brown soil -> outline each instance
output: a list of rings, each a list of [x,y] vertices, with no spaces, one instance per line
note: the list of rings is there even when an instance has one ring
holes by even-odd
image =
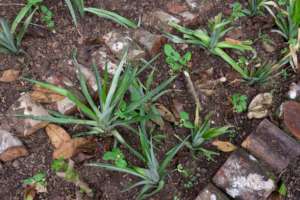
[[[61,72],[67,75],[71,67],[68,63],[73,48],[78,48],[80,62],[88,65],[91,61],[90,56],[92,52],[104,44],[92,43],[104,34],[116,29],[126,31],[123,27],[109,21],[94,16],[88,15],[79,22],[78,32],[74,27],[67,9],[61,0],[44,1],[55,14],[56,33],[52,33],[43,28],[35,26],[30,29],[22,44],[23,49],[31,56],[30,62],[26,57],[17,57],[6,55],[0,55],[0,71],[11,68],[22,70],[22,76],[31,77],[40,81],[47,74]],[[209,97],[199,93],[201,101],[204,106],[203,115],[210,112],[214,113],[213,118],[216,125],[230,124],[236,127],[235,134],[225,136],[221,139],[230,140],[238,146],[242,141],[258,124],[259,120],[248,120],[246,114],[233,113],[231,102],[229,98],[236,92],[247,95],[250,100],[257,94],[263,92],[273,92],[275,99],[272,109],[274,115],[270,115],[271,119],[276,122],[276,113],[279,106],[284,101],[289,84],[297,79],[291,72],[286,80],[280,76],[261,86],[252,87],[244,83],[228,84],[239,76],[223,61],[197,47],[188,47],[193,54],[191,73],[194,82],[207,79],[214,79],[226,76],[229,80],[228,82],[217,86],[213,95]],[[43,129],[38,132],[29,138],[21,138],[31,153],[28,157],[20,158],[14,161],[0,164],[0,199],[10,200],[15,199],[22,199],[23,190],[21,181],[40,171],[47,172],[48,193],[40,195],[38,199],[60,200],[75,199],[76,187],[57,177],[50,169],[53,149]],[[188,150],[183,150],[175,158],[169,169],[175,169],[177,164],[181,164],[197,178],[190,189],[185,187],[186,180],[176,171],[171,171],[165,189],[150,199],[158,199],[171,200],[176,196],[183,200],[191,200],[195,198],[230,154],[222,153],[212,161],[207,161],[203,156],[196,160],[192,159]],[[105,171],[100,169],[87,167],[78,161],[75,166],[81,176],[97,194],[95,199],[119,200],[132,199],[138,190],[122,193],[121,190],[127,186],[129,182],[133,181],[131,176]],[[273,25],[273,21],[265,17],[258,17],[238,20],[235,24],[236,27],[241,26],[240,39],[257,39],[259,31],[269,34],[275,42],[277,51],[271,54],[264,51],[260,41],[255,42],[255,47],[258,51],[259,57],[264,60],[278,59],[283,42],[279,37],[269,33]],[[140,15],[149,11],[159,8],[165,9],[166,0],[87,0],[87,4],[115,11],[127,17],[138,21]],[[177,89],[175,93],[162,97],[159,101],[171,110],[174,99],[183,104],[186,111],[193,115],[194,106],[193,101],[187,90],[183,76],[179,76],[174,82],[172,87]],[[22,81],[17,81],[9,84],[0,83],[0,96],[1,100],[0,113],[4,113],[9,107],[22,93],[30,90],[32,86]],[[168,138],[157,145],[161,156],[165,150],[171,147],[178,142],[173,136],[174,134],[185,135],[186,131],[166,122],[167,126],[162,131]],[[295,182],[299,183],[299,176],[292,178],[299,170],[294,164],[284,177],[289,182],[288,186],[290,193],[288,199],[295,200],[299,197],[299,190],[293,188]],[[167,78],[168,67],[162,58],[156,62],[157,70],[157,83]],[[216,4],[214,12],[202,13],[200,18],[208,18],[223,10],[227,14],[231,0]],[[0,7],[0,15],[12,21],[20,7],[14,6]],[[97,150],[93,158],[94,161],[100,161],[105,147],[110,140],[99,140]],[[211,76],[206,73],[208,68],[214,68]],[[1,4],[12,2],[8,0],[2,0]],[[14,3],[24,3],[25,1],[15,0]],[[198,25],[204,25],[200,19]],[[76,77],[70,77],[73,81]],[[211,148],[209,143],[206,147]],[[206,0],[207,4],[212,3]],[[150,27],[145,27],[151,31]]]

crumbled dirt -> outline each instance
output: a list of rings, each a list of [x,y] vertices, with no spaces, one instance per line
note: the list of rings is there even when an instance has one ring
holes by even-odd
[[[40,80],[47,74],[61,72],[75,82],[76,78],[69,73],[72,67],[68,64],[70,60],[72,50],[77,48],[79,53],[79,61],[84,64],[91,64],[91,53],[105,44],[98,42],[101,36],[113,30],[127,31],[126,29],[107,20],[89,14],[81,20],[77,31],[73,25],[67,9],[61,0],[45,0],[46,5],[55,13],[56,33],[52,33],[45,29],[38,26],[31,27],[22,44],[23,49],[27,52],[30,58],[23,56],[16,57],[8,55],[0,55],[0,70],[11,69],[17,69],[22,70],[22,76],[29,77]],[[299,78],[291,72],[287,80],[279,76],[262,86],[250,86],[245,83],[230,83],[239,76],[224,61],[197,47],[190,47],[184,51],[192,51],[193,57],[190,70],[193,82],[209,79],[215,79],[226,76],[230,81],[216,86],[213,96],[208,97],[199,92],[200,101],[204,106],[203,116],[209,112],[213,113],[213,120],[216,125],[230,124],[235,126],[235,133],[221,137],[239,146],[242,141],[258,124],[259,120],[248,120],[246,114],[233,113],[230,97],[235,93],[247,95],[250,101],[257,94],[263,92],[272,92],[275,100],[271,110],[273,114],[269,116],[273,122],[278,122],[276,115],[279,106],[285,99],[289,84]],[[75,199],[76,187],[57,177],[50,169],[53,149],[43,129],[30,137],[21,139],[29,149],[30,156],[10,162],[0,164],[0,198],[5,200],[22,199],[23,192],[22,180],[42,171],[47,173],[48,193],[39,195],[38,199],[57,200],[64,200]],[[171,200],[176,196],[183,200],[193,200],[224,162],[229,154],[223,152],[212,161],[208,161],[203,157],[192,159],[189,151],[183,150],[175,158],[169,169],[175,169],[177,165],[181,164],[197,178],[189,189],[185,186],[188,181],[175,171],[170,171],[165,189],[150,199],[158,199]],[[83,163],[76,163],[76,168],[82,177],[96,193],[95,199],[111,200],[128,199],[133,199],[138,190],[123,193],[120,191],[134,181],[131,176],[84,166]],[[270,31],[274,24],[268,17],[257,17],[255,18],[241,19],[234,24],[235,28],[241,26],[240,39],[249,39],[255,41],[254,45],[261,59],[267,61],[279,58],[281,49],[284,45],[282,40]],[[166,10],[165,5],[168,0],[87,0],[87,4],[118,12],[122,15],[137,21],[142,14],[152,10],[160,8]],[[171,110],[174,99],[183,104],[185,110],[194,115],[194,102],[187,90],[184,77],[180,75],[170,87],[177,90],[161,98],[160,102]],[[22,93],[31,90],[31,85],[23,81],[18,81],[8,84],[0,83],[0,113],[4,113],[9,107]],[[160,159],[166,150],[178,143],[174,136],[175,133],[179,135],[187,135],[186,130],[177,127],[172,124],[166,122],[166,127],[160,131],[166,135],[167,139],[157,144]],[[299,159],[285,174],[282,178],[286,181],[289,191],[289,199],[296,200],[299,194]],[[204,4],[214,4],[213,12],[206,13],[202,12],[197,25],[205,26],[207,19],[222,11],[227,14],[231,0],[220,3],[213,1],[205,1]],[[259,32],[265,33],[272,37],[278,50],[270,54],[263,50],[261,42],[257,40]],[[157,68],[156,82],[158,83],[167,78],[169,69],[162,56],[155,64]],[[99,139],[97,149],[92,161],[100,161],[104,151],[112,142],[108,139]],[[20,7],[16,6],[0,6],[0,15],[12,21]],[[213,75],[207,75],[207,70],[213,68]],[[2,0],[0,4],[11,3],[11,0]],[[132,142],[130,135],[126,134],[125,138]],[[16,0],[15,3],[23,3],[26,1]],[[72,127],[66,127],[72,133]],[[206,144],[207,148],[211,148],[210,144]],[[145,27],[155,33],[150,27]],[[177,45],[177,50],[183,46]],[[137,162],[130,157],[131,162]]]

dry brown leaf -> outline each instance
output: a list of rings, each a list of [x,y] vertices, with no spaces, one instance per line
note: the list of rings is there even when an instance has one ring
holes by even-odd
[[[237,149],[237,147],[231,143],[229,142],[217,140],[216,140],[212,142],[212,145],[216,146],[218,150],[222,151],[223,152],[231,152]]]
[[[7,69],[9,70],[5,70],[0,78],[0,82],[12,82],[18,79],[20,72],[19,70]]]
[[[1,161],[5,162],[13,160],[19,157],[27,156],[28,154],[28,153],[27,149],[23,146],[18,146],[16,147],[12,147],[6,150],[5,152],[1,153],[0,158]]]
[[[71,138],[69,134],[62,128],[59,126],[53,124],[49,124],[46,128],[46,132],[50,140],[52,145],[56,148],[59,148],[62,144],[67,142],[71,140]]]
[[[35,187],[29,186],[25,188],[24,193],[24,198],[25,200],[29,199],[33,199],[31,200],[35,199],[37,192],[35,189]]]
[[[75,138],[73,139],[68,141],[64,143],[58,148],[53,152],[53,158],[56,159],[61,158],[68,159],[70,158],[79,152],[79,150],[82,146],[87,145],[90,141],[84,138]]]
[[[158,106],[157,107],[157,111],[158,110],[162,117],[163,118],[168,121],[170,122],[177,123],[176,119],[175,118],[175,117],[172,112],[167,109],[163,104],[158,103],[154,105]]]
[[[269,112],[269,109],[272,105],[273,101],[273,97],[271,93],[261,93],[254,97],[250,104],[249,105],[248,109],[248,113],[247,115],[249,119],[254,119],[252,118],[258,119],[263,118],[267,116]]]
[[[60,101],[64,99],[65,97],[56,93],[53,92],[47,89],[41,88],[35,85],[34,90],[31,94],[31,99],[32,97],[33,101],[41,103],[52,103]]]
[[[242,43],[241,41],[234,39],[230,38],[226,37],[228,38],[225,38],[225,41],[232,44],[238,45]]]

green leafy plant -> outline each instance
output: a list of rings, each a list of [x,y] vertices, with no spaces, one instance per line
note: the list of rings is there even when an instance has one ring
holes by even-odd
[[[272,7],[277,7],[277,5],[274,1],[268,0],[248,0],[248,8],[246,12],[245,12],[247,15],[252,16],[263,15],[265,10],[266,10],[273,15]]]
[[[57,175],[58,176],[64,179],[69,182],[73,183],[77,186],[85,193],[89,196],[93,197],[93,192],[89,187],[87,184],[80,180],[80,178],[78,172],[74,169],[74,165],[73,161],[70,160],[69,162],[66,161],[62,158],[54,160],[53,161],[51,167],[51,168]]]
[[[232,68],[238,72],[244,78],[249,77],[249,72],[246,70],[241,68],[236,61],[235,61],[223,50],[228,49],[232,49],[237,50],[242,52],[247,51],[254,51],[254,49],[250,46],[252,42],[248,41],[236,41],[234,42],[226,40],[222,40],[223,36],[232,28],[226,28],[230,21],[222,19],[222,14],[218,14],[213,20],[209,21],[209,31],[204,29],[200,29],[194,30],[183,27],[173,22],[171,22],[168,24],[183,34],[183,38],[173,35],[169,33],[166,33],[166,36],[172,41],[176,43],[185,43],[197,45],[203,48],[208,49],[211,53],[220,57],[233,67]]]
[[[145,122],[142,122],[139,128],[139,137],[141,148],[141,152],[137,158],[141,160],[145,164],[145,168],[133,165],[128,164],[126,167],[122,167],[114,165],[102,163],[91,163],[86,165],[90,166],[99,167],[107,170],[120,172],[129,174],[135,176],[141,180],[127,188],[126,191],[140,186],[142,187],[136,199],[144,199],[153,195],[160,191],[164,187],[165,183],[165,179],[167,175],[167,168],[170,163],[174,157],[184,144],[184,142],[177,145],[168,151],[161,162],[158,161],[154,150],[154,146],[152,140],[149,136],[146,131]],[[136,153],[129,149],[135,155]]]
[[[130,28],[137,28],[137,24],[134,22],[126,18],[121,16],[118,14],[117,13],[98,8],[90,7],[85,7],[84,4],[84,0],[65,0],[65,2],[69,10],[72,17],[73,22],[77,28],[78,22],[78,18],[79,16],[83,17],[86,12],[96,15],[100,17],[108,19],[113,21],[123,26]]]
[[[278,193],[282,196],[287,196],[287,189],[286,185],[282,182],[280,185],[279,190],[278,188]]]
[[[192,54],[191,52],[187,52],[184,56],[181,56],[170,44],[166,44],[165,46],[164,44],[164,51],[166,58],[166,62],[170,67],[173,72],[177,72],[181,70],[184,66],[186,66],[191,59],[192,58]]]
[[[107,161],[112,160],[110,161],[114,161],[114,165],[121,168],[125,168],[127,167],[127,163],[125,159],[125,157],[121,150],[118,148],[113,148],[112,151],[105,152],[105,154],[103,156],[103,160]]]
[[[245,9],[243,9],[242,5],[238,2],[236,2],[231,5],[232,11],[232,12],[229,19],[233,21],[235,21],[242,17],[246,16],[246,14],[247,10]]]
[[[8,53],[15,54],[24,53],[24,52],[21,48],[21,43],[24,36],[27,31],[29,25],[32,19],[33,15],[35,11],[34,10],[27,18],[24,23],[22,27],[19,31],[18,33],[14,32],[12,32],[9,26],[9,24],[7,20],[3,18],[0,18],[0,53]]]
[[[233,95],[232,94],[231,101],[233,105],[234,111],[238,113],[241,113],[247,110],[247,103],[248,97],[246,95],[242,95],[237,93]]]
[[[183,111],[179,113],[180,117],[180,126],[187,128],[191,128],[190,129],[194,128],[194,125],[190,120],[189,114],[186,112]]]
[[[112,79],[112,81],[109,88],[107,69],[105,70],[103,80],[100,76],[97,67],[93,65],[94,72],[96,76],[97,88],[97,103],[93,99],[94,95],[89,92],[86,79],[81,72],[81,66],[77,61],[75,57],[73,59],[74,63],[78,70],[79,80],[84,101],[69,90],[56,86],[52,84],[24,78],[30,82],[66,97],[76,105],[78,109],[87,119],[83,119],[57,113],[58,112],[48,111],[52,116],[44,116],[22,115],[18,117],[24,117],[61,124],[74,124],[86,126],[89,130],[86,132],[80,133],[77,135],[90,135],[113,136],[121,143],[129,148],[128,145],[116,129],[116,127],[123,127],[131,129],[130,125],[143,119],[146,116],[134,115],[127,119],[124,119],[118,112],[124,103],[125,100],[126,104],[126,110],[122,112],[124,116],[127,116],[134,111],[144,107],[148,103],[159,98],[160,96],[164,94],[164,89],[172,82],[175,77],[172,77],[166,80],[155,88],[151,90],[149,89],[140,99],[130,99],[133,101],[126,101],[125,94],[129,92],[136,82],[137,76],[141,71],[130,65],[126,65],[126,61],[127,53],[125,53]]]
[[[188,124],[183,127],[190,129],[190,134],[186,139],[185,145],[192,151],[193,155],[198,155],[196,154],[201,153],[206,156],[208,160],[213,160],[212,156],[214,155],[218,155],[219,154],[215,152],[204,148],[201,146],[206,142],[211,140],[214,138],[229,132],[231,127],[232,126],[226,126],[215,128],[211,127],[210,115],[207,115],[204,120],[200,125],[199,121],[196,117],[194,123],[191,122],[187,113],[183,112],[181,114],[181,118],[183,118],[185,122],[183,123]],[[183,141],[177,134],[176,136],[179,140]],[[187,138],[191,138],[188,141]]]
[[[32,177],[28,178],[24,180],[23,181],[23,185],[27,186],[27,185],[36,187],[45,188],[47,184],[46,179],[46,174],[41,172],[40,172],[36,174]]]
[[[278,29],[273,31],[279,34],[287,41],[288,45],[288,49],[284,57],[280,62],[283,63],[289,63],[293,68],[295,70],[300,67],[298,65],[297,53],[299,52],[300,44],[300,1],[296,0],[289,0],[285,7],[287,7],[285,9],[279,8],[278,9],[278,13],[272,17],[274,17]]]
[[[53,18],[54,15],[53,12],[51,12],[47,6],[42,5],[41,7],[40,5],[40,10],[42,14],[42,15],[41,19],[43,23],[45,23],[47,27],[51,30],[54,30],[55,24]]]

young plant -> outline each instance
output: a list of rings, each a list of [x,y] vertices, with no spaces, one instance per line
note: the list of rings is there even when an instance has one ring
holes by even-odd
[[[60,124],[73,124],[86,126],[90,130],[78,135],[90,135],[111,136],[115,136],[115,138],[121,138],[120,134],[116,131],[116,127],[123,127],[130,128],[130,124],[140,121],[143,118],[138,115],[131,115],[131,118],[125,119],[119,115],[119,111],[123,105],[125,100],[127,105],[123,115],[126,116],[135,111],[138,110],[146,104],[159,98],[164,92],[163,90],[172,82],[175,77],[172,77],[166,80],[155,88],[149,91],[141,98],[130,101],[126,101],[125,94],[128,93],[135,83],[139,70],[130,65],[126,65],[126,61],[127,53],[125,53],[113,77],[110,86],[108,82],[108,73],[106,69],[102,80],[97,67],[93,65],[94,72],[96,77],[97,87],[97,101],[94,101],[93,97],[94,95],[89,92],[86,79],[79,69],[82,67],[77,61],[75,57],[73,59],[74,63],[78,70],[78,75],[82,93],[85,99],[83,100],[69,90],[56,86],[52,84],[29,79],[24,79],[30,82],[66,97],[76,105],[78,109],[87,119],[83,119],[56,113],[57,112],[50,111],[51,116],[20,116]],[[122,139],[122,145],[124,142]]]
[[[178,164],[177,167],[176,171],[180,173],[183,177],[184,184],[183,186],[188,189],[193,187],[197,182],[197,176],[194,176],[190,171],[190,170],[184,168],[182,164]]]
[[[231,97],[231,101],[233,105],[234,111],[238,113],[241,113],[247,110],[247,103],[248,97],[246,95],[242,95],[237,93],[235,94]]]
[[[74,168],[74,162],[70,160],[67,162],[63,159],[57,159],[52,162],[51,168],[57,175],[58,176],[64,179],[69,182],[73,183],[77,186],[85,193],[89,196],[92,197],[93,195],[93,193],[92,189],[90,189],[88,185],[82,181],[81,181],[78,173]]]
[[[284,37],[288,44],[288,50],[286,54],[282,60],[280,61],[283,62],[290,63],[290,64],[293,68],[295,70],[300,67],[299,66],[298,62],[297,53],[299,52],[300,46],[300,1],[296,0],[289,0],[289,1],[286,6],[286,9],[283,9],[279,8],[279,13],[278,11],[277,15],[273,15],[274,18],[278,29],[273,31]]]
[[[187,113],[185,112],[181,112],[180,117],[181,115],[181,125],[185,127],[186,128],[190,129],[190,135],[186,138],[191,138],[185,142],[185,145],[192,151],[193,155],[195,155],[200,152],[201,153],[206,156],[208,160],[212,160],[212,156],[214,155],[218,155],[219,154],[215,152],[204,148],[201,146],[206,142],[211,140],[214,138],[229,132],[231,126],[225,126],[216,128],[212,128],[211,126],[210,115],[207,116],[201,124],[199,123],[197,118],[196,117],[194,123],[191,122],[189,117]],[[182,141],[180,137],[176,135],[177,138]]]
[[[231,21],[235,21],[242,17],[246,16],[246,14],[247,10],[245,9],[243,9],[242,5],[238,2],[236,2],[231,5],[232,11],[230,18]]]
[[[54,30],[55,26],[55,24],[53,18],[54,14],[51,12],[47,6],[42,5],[41,7],[40,5],[40,12],[41,10],[42,15],[41,19],[44,24],[46,24],[46,25],[50,30]]]
[[[127,166],[127,160],[126,162],[125,157],[121,150],[118,148],[113,148],[112,151],[105,152],[104,157],[103,155],[103,160],[108,161],[114,161],[114,165],[120,168],[126,168]]]
[[[164,51],[166,58],[166,62],[170,67],[173,72],[177,72],[182,70],[183,67],[187,66],[188,62],[190,61],[192,57],[192,53],[191,52],[187,52],[184,56],[181,56],[170,44],[166,44],[164,47]]]
[[[21,43],[24,36],[27,31],[29,25],[32,19],[33,15],[35,11],[28,16],[19,32],[18,33],[12,32],[6,19],[2,18],[0,18],[0,53],[8,53],[17,55],[18,54],[24,52],[21,48]]]
[[[237,50],[242,52],[247,51],[254,51],[251,46],[251,41],[239,41],[223,40],[224,35],[232,28],[226,28],[230,21],[222,19],[222,14],[218,14],[213,20],[209,21],[209,31],[204,29],[200,29],[194,30],[183,27],[173,22],[170,22],[169,25],[176,29],[183,34],[183,38],[171,34],[166,32],[167,37],[172,41],[176,43],[185,43],[197,45],[210,51],[211,53],[220,57],[233,67],[232,68],[238,72],[243,78],[249,77],[248,71],[240,67],[237,62],[232,59],[224,50],[227,49],[232,49]]]
[[[277,7],[277,5],[274,1],[268,0],[248,0],[248,8],[246,12],[247,15],[252,16],[263,15],[265,10],[266,10],[273,15],[274,15],[273,10],[272,12],[272,7]]]
[[[130,28],[137,28],[137,24],[134,22],[113,12],[98,8],[91,7],[87,7],[87,9],[84,5],[84,0],[65,0],[65,2],[69,10],[72,17],[73,22],[77,28],[78,23],[77,20],[79,16],[82,17],[83,17],[86,12],[91,13],[100,17],[108,19],[113,21],[123,26]]]
[[[137,158],[141,160],[144,163],[145,167],[141,167],[129,164],[121,167],[114,164],[96,163],[91,163],[86,165],[90,166],[99,167],[107,170],[125,173],[135,176],[141,180],[127,188],[125,191],[138,187],[142,187],[136,199],[144,199],[153,195],[160,191],[165,185],[165,180],[167,176],[167,168],[170,163],[174,157],[184,144],[184,142],[174,147],[168,151],[161,162],[158,161],[154,150],[155,148],[152,142],[152,140],[149,136],[146,131],[145,123],[143,121],[139,129],[139,136],[141,148],[141,152]],[[130,149],[129,150],[135,155],[137,154]]]

